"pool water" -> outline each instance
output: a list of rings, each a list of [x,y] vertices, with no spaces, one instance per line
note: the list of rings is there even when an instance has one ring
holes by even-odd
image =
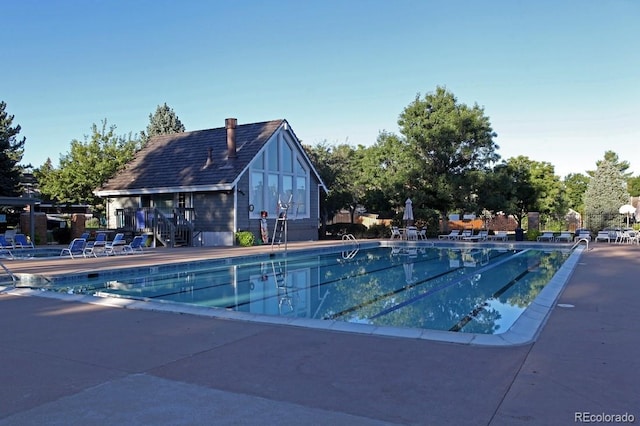
[[[87,292],[99,295],[179,303],[263,315],[340,321],[381,326],[404,327],[465,333],[498,334],[507,331],[551,279],[570,254],[565,250],[486,248],[478,246],[441,248],[440,247],[376,246],[369,248],[330,252],[279,255],[212,263],[210,267],[199,264],[168,273],[159,272],[119,277],[115,279],[95,279],[76,285]]]

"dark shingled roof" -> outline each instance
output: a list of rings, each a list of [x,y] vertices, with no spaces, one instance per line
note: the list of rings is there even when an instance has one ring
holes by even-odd
[[[237,158],[227,159],[227,132],[225,127],[167,135],[153,136],[126,166],[123,170],[104,184],[98,191],[122,191],[134,193],[155,188],[165,188],[231,185],[254,158],[263,146],[286,120],[275,120],[266,122],[238,125],[235,130]],[[210,148],[213,164],[205,168]]]

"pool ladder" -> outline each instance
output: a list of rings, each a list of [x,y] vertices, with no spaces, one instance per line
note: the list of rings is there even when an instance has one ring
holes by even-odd
[[[11,279],[15,287],[15,282],[18,280],[16,276],[1,262],[0,261],[0,265]]]
[[[353,259],[357,254],[359,250],[359,243],[357,239],[351,234],[346,234],[342,236],[343,245],[346,245],[350,243],[353,245],[348,249],[342,250],[342,259]]]
[[[580,238],[580,239],[576,241],[574,245],[572,246],[571,250],[575,249],[581,242],[585,242],[587,252],[589,249],[589,240],[586,238]]]

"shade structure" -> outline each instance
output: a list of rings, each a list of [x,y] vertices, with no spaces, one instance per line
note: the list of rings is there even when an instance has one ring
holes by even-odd
[[[405,210],[403,216],[403,220],[406,221],[413,221],[414,219],[412,206],[412,202],[410,198],[408,198],[405,203]]]
[[[629,227],[629,217],[630,215],[635,213],[636,209],[631,205],[629,204],[625,204],[619,208],[619,212],[620,214],[624,214],[626,215],[627,223],[627,227]]]

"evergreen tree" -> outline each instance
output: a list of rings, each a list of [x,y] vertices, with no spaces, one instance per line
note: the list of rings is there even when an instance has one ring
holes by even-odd
[[[619,207],[629,202],[629,194],[627,191],[626,181],[624,174],[619,165],[607,159],[597,162],[598,166],[588,184],[584,197],[585,212],[587,221],[587,227],[593,231],[596,231],[608,227],[615,227],[620,225],[620,220]]]
[[[20,194],[19,185],[21,173],[24,167],[18,164],[22,160],[26,138],[18,139],[17,137],[21,129],[19,125],[12,127],[14,116],[6,114],[6,103],[0,100],[0,195],[5,196],[16,196]]]
[[[150,122],[145,131],[141,131],[141,139],[143,147],[151,137],[158,135],[180,133],[185,131],[185,127],[181,122],[175,112],[165,104],[158,106],[154,114],[150,114],[149,117]]]

